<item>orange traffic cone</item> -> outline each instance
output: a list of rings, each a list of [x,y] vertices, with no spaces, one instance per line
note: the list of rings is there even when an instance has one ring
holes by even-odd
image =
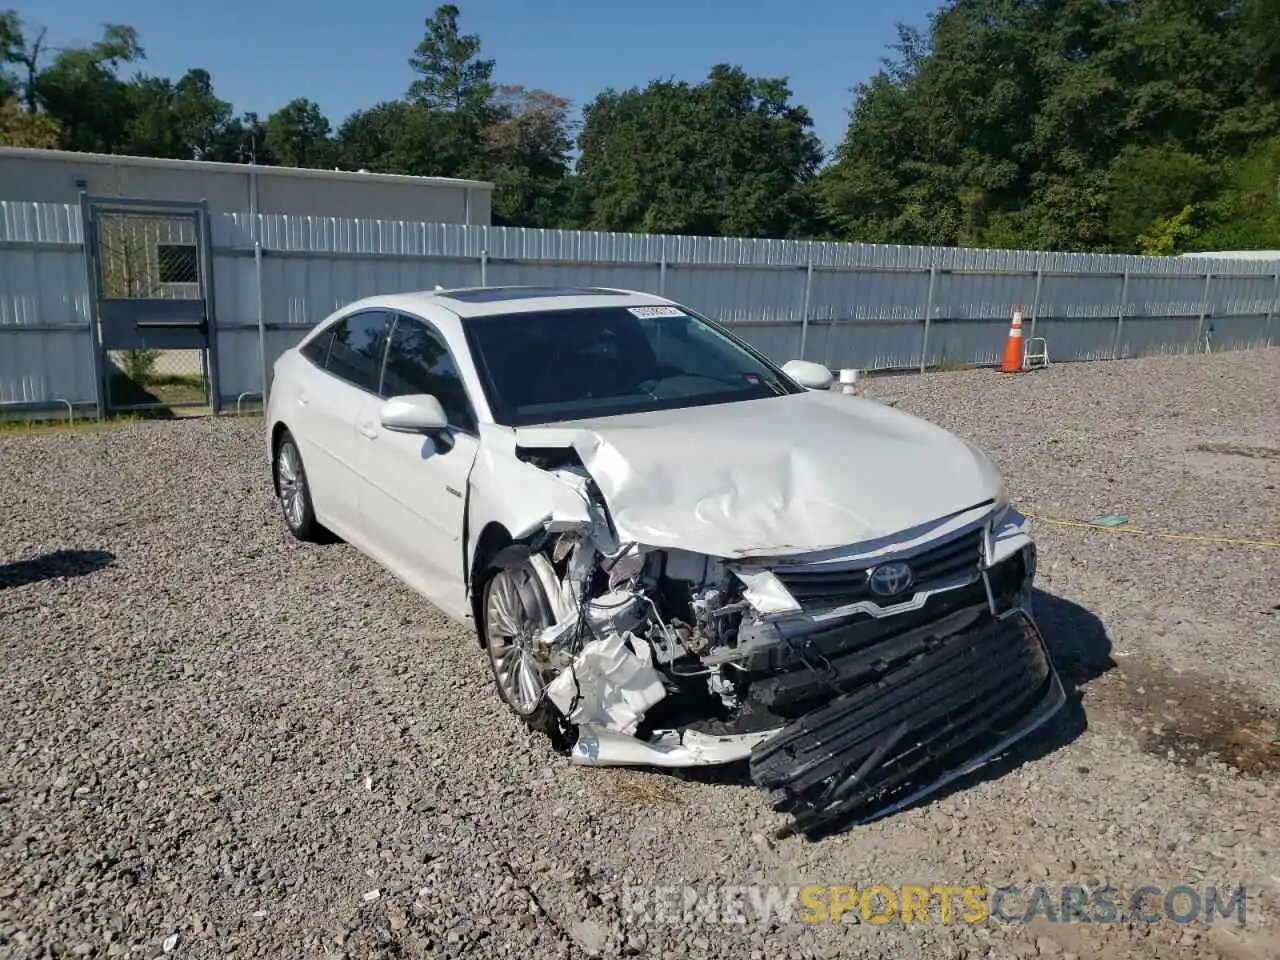
[[[1004,350],[1002,363],[1000,368],[1001,372],[1010,373],[1023,372],[1022,314],[1020,310],[1014,310],[1011,327],[1009,331]]]

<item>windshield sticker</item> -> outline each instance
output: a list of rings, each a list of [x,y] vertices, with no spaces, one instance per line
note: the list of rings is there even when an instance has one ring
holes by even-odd
[[[627,308],[632,315],[640,318],[663,317],[682,317],[687,315],[677,307],[661,305],[654,306],[643,306]]]
[[[757,385],[762,382],[759,375],[752,373],[744,373],[743,378],[746,382],[753,385]]]

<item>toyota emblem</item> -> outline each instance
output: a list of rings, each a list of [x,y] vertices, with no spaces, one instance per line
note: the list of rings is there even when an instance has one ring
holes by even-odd
[[[913,574],[909,565],[903,562],[890,562],[871,569],[868,574],[869,585],[872,592],[881,597],[893,597],[902,593],[910,587],[913,581]]]

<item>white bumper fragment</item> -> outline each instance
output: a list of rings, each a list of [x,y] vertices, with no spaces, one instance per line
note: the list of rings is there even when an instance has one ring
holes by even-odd
[[[639,653],[633,651],[622,634],[614,633],[586,644],[571,666],[555,677],[547,687],[546,695],[570,722],[580,725],[602,725],[618,731],[625,736],[633,735],[644,713],[666,696],[661,676],[652,665],[652,654],[648,645],[640,641],[634,644]]]
[[[670,768],[722,764],[747,758],[755,747],[776,734],[776,730],[725,736],[715,736],[691,730],[658,732],[651,740],[642,741],[605,727],[587,725],[580,727],[577,741],[570,754],[571,761],[576,764],[605,766],[650,765]]]

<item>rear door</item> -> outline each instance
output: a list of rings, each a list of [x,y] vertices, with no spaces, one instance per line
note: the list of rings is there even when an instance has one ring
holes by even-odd
[[[357,486],[356,420],[367,400],[376,398],[390,325],[390,315],[384,311],[360,311],[334,324],[322,359],[313,355],[308,369],[295,379],[294,405],[302,425],[299,438],[314,505],[321,522],[343,536],[358,535],[360,527]]]
[[[433,437],[387,431],[380,426],[380,398],[368,397],[356,421],[356,438],[359,445],[360,511],[364,532],[384,561],[413,586],[456,617],[466,610],[462,535],[467,483],[478,445],[475,412],[446,341],[435,327],[418,318],[396,315],[391,333],[381,385],[381,398],[428,393],[439,400],[449,419],[449,430]]]

